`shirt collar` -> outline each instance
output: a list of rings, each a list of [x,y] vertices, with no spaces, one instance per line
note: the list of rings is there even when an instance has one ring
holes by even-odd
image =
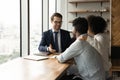
[[[52,28],[52,32],[55,32],[54,28],[53,30]],[[58,34],[60,31],[61,30],[58,30]]]

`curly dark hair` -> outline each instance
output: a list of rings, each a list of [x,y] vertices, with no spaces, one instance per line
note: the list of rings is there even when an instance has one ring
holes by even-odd
[[[99,33],[103,33],[106,29],[107,27],[107,23],[103,17],[99,16],[90,15],[87,17],[89,28],[90,26],[91,31],[95,34]]]
[[[88,27],[88,23],[86,19],[82,17],[79,17],[73,20],[73,24],[72,24],[75,29],[75,30],[81,34],[83,34],[87,33]]]

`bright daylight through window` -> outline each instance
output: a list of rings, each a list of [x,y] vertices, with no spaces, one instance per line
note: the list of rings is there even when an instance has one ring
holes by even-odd
[[[42,4],[42,1],[45,1],[43,0],[30,0],[30,54],[39,53],[38,48],[40,41],[42,33],[42,28],[44,32],[45,31],[44,28],[46,29],[51,28],[50,26],[51,22],[50,21],[50,17],[55,11],[55,1],[57,0],[48,0],[48,4],[47,2],[43,2],[46,4]],[[42,8],[47,7],[44,5],[48,5],[49,4],[48,12],[49,12],[47,15],[43,16],[44,15],[42,11],[44,11],[44,9]],[[43,26],[45,25],[41,22],[43,22],[42,18],[45,18],[49,20],[45,20],[46,25],[47,23],[50,25],[46,26]],[[48,16],[48,18],[45,17]]]
[[[0,0],[0,64],[1,64],[8,61],[12,60],[12,59],[17,57],[20,56],[20,1],[18,0]]]

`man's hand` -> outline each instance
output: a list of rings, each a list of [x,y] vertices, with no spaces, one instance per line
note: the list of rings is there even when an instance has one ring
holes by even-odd
[[[56,50],[52,48],[52,47],[51,43],[48,48],[48,51],[51,53],[56,53]]]
[[[84,36],[85,35],[81,36],[80,35],[79,40],[83,40],[86,41],[87,40],[87,36],[86,35]]]

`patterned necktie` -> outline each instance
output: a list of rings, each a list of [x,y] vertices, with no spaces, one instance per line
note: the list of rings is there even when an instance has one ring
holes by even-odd
[[[55,49],[57,53],[59,51],[58,44],[58,32],[54,32],[55,34]]]

